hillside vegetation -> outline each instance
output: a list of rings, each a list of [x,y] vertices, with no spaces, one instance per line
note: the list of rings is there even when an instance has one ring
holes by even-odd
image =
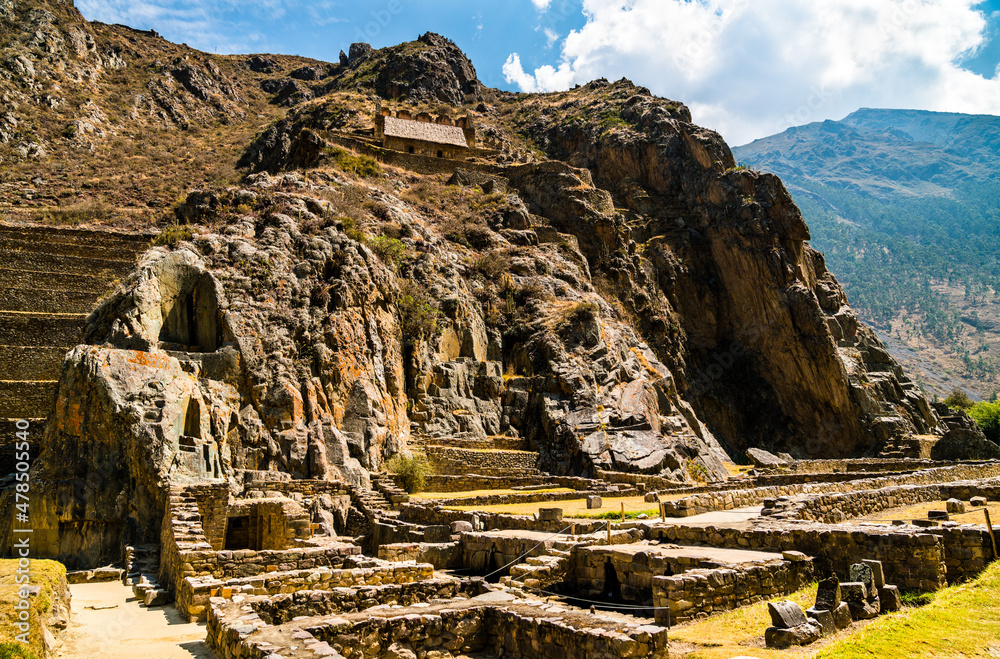
[[[896,356],[917,370],[923,385],[939,396],[958,385],[978,397],[989,397],[997,388],[1000,357],[1000,177],[996,159],[1000,125],[998,117],[912,111],[863,109],[838,122],[830,121],[801,126],[733,150],[737,158],[746,165],[780,174],[810,225],[814,245],[821,249],[863,318],[875,326]]]

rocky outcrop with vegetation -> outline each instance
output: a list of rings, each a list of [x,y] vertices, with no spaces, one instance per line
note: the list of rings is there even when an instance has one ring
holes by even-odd
[[[747,447],[762,447],[806,458],[872,455],[893,436],[944,433],[939,417],[870,330],[859,322],[821,255],[808,246],[809,230],[779,179],[738,168],[720,136],[693,124],[687,108],[628,83],[600,81],[560,94],[521,95],[484,89],[467,59],[451,42],[430,33],[416,42],[378,51],[357,43],[339,64],[304,63],[274,56],[215,58],[202,54],[144,64],[177,112],[158,101],[160,138],[183,141],[196,132],[241,165],[241,179],[198,185],[164,213],[148,215],[167,227],[134,269],[91,315],[81,344],[65,360],[56,401],[32,478],[38,482],[39,535],[47,551],[85,564],[113,555],[122,544],[155,541],[168,483],[227,479],[238,490],[247,478],[286,476],[340,480],[363,489],[388,458],[420,443],[487,446],[515,440],[538,453],[542,470],[595,477],[601,470],[647,474],[682,483],[725,480],[727,461],[742,461]],[[449,103],[497,148],[476,149],[464,163],[390,155],[373,145],[372,117],[384,99],[418,111]],[[287,109],[287,81],[294,81],[300,100]],[[90,28],[97,44],[121,28]],[[130,54],[125,71],[142,61]]]

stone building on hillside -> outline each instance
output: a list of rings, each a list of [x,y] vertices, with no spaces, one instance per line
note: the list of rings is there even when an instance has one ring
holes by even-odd
[[[475,129],[469,116],[453,120],[444,114],[435,118],[427,112],[418,113],[415,117],[405,110],[400,110],[393,116],[392,110],[381,108],[375,120],[375,137],[381,140],[384,148],[411,154],[433,157],[463,160],[467,157],[468,150],[475,146]]]

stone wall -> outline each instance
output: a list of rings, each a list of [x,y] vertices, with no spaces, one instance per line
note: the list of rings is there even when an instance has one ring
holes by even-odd
[[[426,492],[463,492],[483,490],[506,489],[545,485],[553,487],[565,487],[577,490],[589,489],[601,481],[576,477],[540,475],[530,476],[492,476],[471,474],[455,475],[447,475],[437,474],[427,476],[425,487]],[[396,483],[401,484],[401,477],[393,476]]]
[[[957,481],[1000,477],[1000,463],[984,463],[932,468],[902,475],[864,479],[835,483],[796,484],[707,493],[662,503],[667,516],[682,517],[712,511],[733,509],[761,504],[764,499],[803,494],[841,493],[854,491],[879,489],[893,486],[942,483]]]
[[[560,614],[516,602],[501,606],[459,606],[389,617],[378,616],[322,619],[295,634],[296,641],[313,650],[332,655],[334,646],[345,659],[398,656],[401,649],[422,657],[431,647],[439,659],[480,652],[510,659],[556,659],[566,657],[586,657],[590,659],[618,659],[626,657],[666,658],[668,654],[667,629],[659,626],[608,621],[582,615]],[[273,646],[252,632],[267,625],[256,615],[247,616],[237,607],[227,608],[214,602],[208,626],[208,642],[221,659],[265,659]]]
[[[394,562],[413,561],[419,563],[430,563],[437,569],[462,568],[462,554],[460,542],[439,543],[422,543],[402,543],[382,545],[378,547],[378,559]]]
[[[434,505],[445,506],[489,506],[509,504],[531,503],[543,501],[549,501],[553,502],[585,499],[587,496],[595,494],[604,497],[628,497],[640,495],[641,491],[633,488],[608,490],[602,489],[568,492],[531,492],[487,495],[472,497],[436,500]]]
[[[470,598],[488,591],[485,581],[476,577],[468,579],[433,579],[397,584],[385,584],[377,586],[341,587],[328,590],[303,590],[269,597],[251,598],[245,603],[268,624],[275,625],[289,622],[295,617],[352,613],[383,605],[394,606],[406,606],[434,599]]]
[[[502,450],[485,451],[437,446],[425,446],[424,451],[433,468],[437,473],[450,474],[505,472],[523,472],[529,474],[537,471],[538,454],[533,452]]]
[[[849,472],[856,473],[912,471],[952,465],[953,463],[924,459],[902,458],[894,459],[872,458],[860,458],[856,459],[826,459],[795,461],[786,467],[789,471],[799,473],[820,473]]]
[[[597,539],[589,536],[555,535],[540,540],[536,539],[509,536],[486,532],[487,533],[463,533],[461,537],[462,565],[476,573],[497,572],[504,575],[510,570],[503,567],[525,561],[527,557],[548,555],[553,549],[563,548],[576,551],[585,546],[596,545],[608,545],[605,535]],[[611,545],[628,544],[642,540],[644,535],[641,529],[618,530],[612,533]]]
[[[235,595],[255,595],[259,596],[285,594],[308,590],[313,591],[327,591],[336,589],[408,584],[432,579],[434,568],[429,564],[394,565],[382,564],[374,567],[343,569],[332,569],[325,567],[272,572],[251,576],[222,579],[210,577],[188,577],[181,582],[176,595],[176,605],[178,610],[191,621],[206,619],[209,601],[213,596],[228,599]]]
[[[895,508],[933,501],[941,501],[954,497],[966,501],[975,496],[984,496],[994,501],[1000,493],[1000,484],[969,481],[960,481],[955,483],[927,485],[906,485],[889,487],[880,489],[816,495],[790,504],[783,516],[790,518],[836,523],[847,519],[868,516]]]
[[[569,532],[575,528],[576,534],[590,533],[606,528],[607,522],[603,520],[581,519],[566,519],[558,521],[537,520],[530,516],[497,514],[490,513],[448,510],[440,507],[431,507],[413,504],[402,504],[400,508],[399,520],[424,525],[449,525],[455,521],[466,521],[472,523],[474,528],[506,530],[510,529],[519,530],[541,531],[556,533],[565,530]]]
[[[654,580],[659,577],[680,578],[700,569],[720,567],[718,562],[704,557],[666,555],[655,551],[625,552],[606,546],[576,547],[573,552],[576,590],[586,596],[600,595],[605,592],[608,561],[614,568],[623,599],[634,603],[661,606],[654,601]],[[748,598],[772,594],[782,594],[795,591],[810,581],[814,571],[811,559],[795,562],[772,560],[757,566],[741,566],[728,571],[740,575],[738,596],[734,596],[734,584],[732,580],[720,585],[715,578],[710,587],[720,591],[707,597],[707,605],[710,606],[714,598],[723,597],[719,610],[736,607],[737,603]],[[681,583],[690,585],[691,581],[682,579]],[[733,606],[724,606],[727,601]],[[699,606],[707,606],[704,601]]]
[[[218,483],[201,485],[184,489],[184,495],[194,499],[198,512],[201,517],[201,529],[206,541],[216,550],[224,550],[227,518],[230,494],[228,483]]]
[[[652,602],[655,608],[655,620],[661,624],[674,624],[692,619],[699,614],[708,614],[737,608],[789,594],[803,588],[814,579],[813,561],[790,562],[786,561],[774,561],[768,563],[712,569],[696,569],[672,576],[656,576],[651,578]]]
[[[882,560],[886,581],[897,585],[903,589],[930,592],[944,587],[947,583],[944,539],[938,534],[893,531],[889,528],[825,526],[814,525],[807,528],[767,528],[739,529],[708,527],[701,528],[670,526],[654,526],[648,532],[652,539],[684,545],[701,545],[719,547],[757,549],[776,552],[798,551],[814,557],[817,573],[821,576],[832,570],[841,576],[847,575],[851,565],[863,559]]]

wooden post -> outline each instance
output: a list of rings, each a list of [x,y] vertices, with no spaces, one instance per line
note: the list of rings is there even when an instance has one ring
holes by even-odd
[[[611,525],[610,518],[607,522],[607,535],[608,545],[610,546],[612,543]]]
[[[661,515],[661,519],[664,524],[666,521],[665,511],[665,507],[664,503],[660,500],[659,505]]]
[[[988,508],[984,508],[983,511],[985,516],[987,529],[991,540],[994,555],[994,559],[1000,558],[1000,555],[998,555],[997,548],[996,539],[994,535],[990,515]]]
[[[621,502],[621,520],[623,524],[625,521],[625,515],[624,504],[625,503]]]

